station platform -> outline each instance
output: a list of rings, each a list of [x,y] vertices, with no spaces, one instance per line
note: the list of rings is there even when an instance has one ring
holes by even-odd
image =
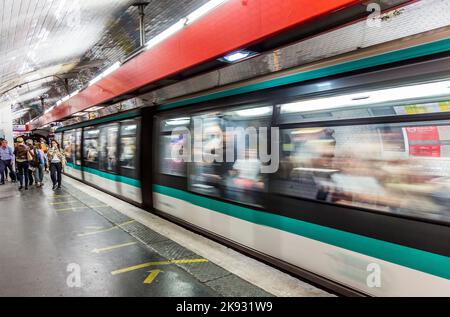
[[[0,187],[0,286],[0,296],[118,296],[239,297],[306,296],[313,297],[333,295],[194,233],[127,203],[65,176],[62,190],[52,192],[49,180],[42,189],[33,187],[26,191],[18,191],[17,186],[10,183]]]

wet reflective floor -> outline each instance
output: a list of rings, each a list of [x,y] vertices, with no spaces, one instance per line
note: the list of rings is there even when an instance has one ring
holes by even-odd
[[[62,190],[53,192],[48,181],[44,188],[34,188],[19,192],[14,184],[8,183],[0,188],[0,296],[181,296],[191,297],[224,296],[273,296],[265,291],[218,266],[213,263],[117,211],[113,208],[68,184],[63,185]]]

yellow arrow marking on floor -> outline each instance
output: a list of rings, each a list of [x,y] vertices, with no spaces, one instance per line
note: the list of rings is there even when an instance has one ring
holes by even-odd
[[[150,273],[146,279],[144,280],[144,284],[152,284],[155,279],[159,274],[163,272],[162,270],[156,269],[157,270],[152,270],[147,272]]]
[[[91,251],[92,253],[96,253],[98,254],[106,252],[117,249],[122,248],[133,245],[137,244],[137,242],[129,242],[131,243],[126,243],[112,246],[103,248],[97,248]]]
[[[79,234],[76,236],[81,237],[85,236],[94,235],[100,233],[107,232],[111,231],[115,229],[121,228],[121,226],[127,225],[132,223],[136,221],[134,220],[130,221],[129,221],[110,228],[105,229],[91,232]]]
[[[129,267],[117,270],[111,272],[112,275],[116,275],[148,267],[153,266],[167,265],[174,264],[182,264],[201,263],[205,263],[209,260],[201,258],[203,259],[187,259],[175,260],[163,261],[149,262]]]

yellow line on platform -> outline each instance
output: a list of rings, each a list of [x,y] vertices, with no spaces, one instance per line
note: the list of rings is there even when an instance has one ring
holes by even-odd
[[[135,222],[135,220],[132,220],[109,228],[95,231],[90,232],[86,233],[79,234],[76,236],[81,237],[92,235],[94,235],[100,233],[108,232],[113,230],[115,229],[122,228],[120,227]]]
[[[73,207],[61,209],[55,209],[56,212],[61,212],[72,211],[76,212],[78,208],[79,209],[85,209],[102,208],[107,208],[111,206],[105,205],[102,206],[87,206]]]
[[[185,259],[175,260],[163,261],[149,262],[129,267],[117,270],[111,272],[112,275],[116,275],[148,267],[153,266],[167,265],[176,264],[183,264],[200,263],[204,263],[208,262],[208,260],[203,258],[201,259]]]
[[[137,242],[129,242],[131,243],[127,243],[115,245],[109,247],[101,248],[97,248],[91,251],[93,253],[97,253],[97,254],[106,252],[117,249],[122,248],[129,246],[131,246],[137,244]]]
[[[74,201],[68,201],[53,203],[48,203],[51,205],[61,205],[66,203],[70,203],[81,202],[77,200],[72,200]]]

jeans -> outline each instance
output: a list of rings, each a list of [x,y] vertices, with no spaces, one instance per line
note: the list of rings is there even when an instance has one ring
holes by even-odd
[[[50,170],[51,178],[53,185],[53,186],[58,185],[58,187],[61,187],[62,177],[62,164],[60,163],[51,163],[50,166]]]
[[[40,164],[39,166],[35,168],[34,173],[34,177],[36,184],[41,183],[43,182],[44,174],[45,165],[44,164]]]
[[[29,162],[27,161],[23,162],[17,162],[18,175],[20,186],[22,187],[25,181],[25,186],[28,187],[29,177]]]
[[[8,176],[8,171],[9,171],[10,176],[13,182],[14,181],[16,180],[16,175],[14,169],[13,171],[12,162],[11,160],[3,160],[2,162],[3,162],[5,167],[4,169],[4,173],[7,180]],[[3,173],[2,176],[2,180],[1,178],[2,183],[4,181],[3,177]]]
[[[5,174],[6,166],[3,160],[0,160],[0,183],[4,183],[5,181]]]

